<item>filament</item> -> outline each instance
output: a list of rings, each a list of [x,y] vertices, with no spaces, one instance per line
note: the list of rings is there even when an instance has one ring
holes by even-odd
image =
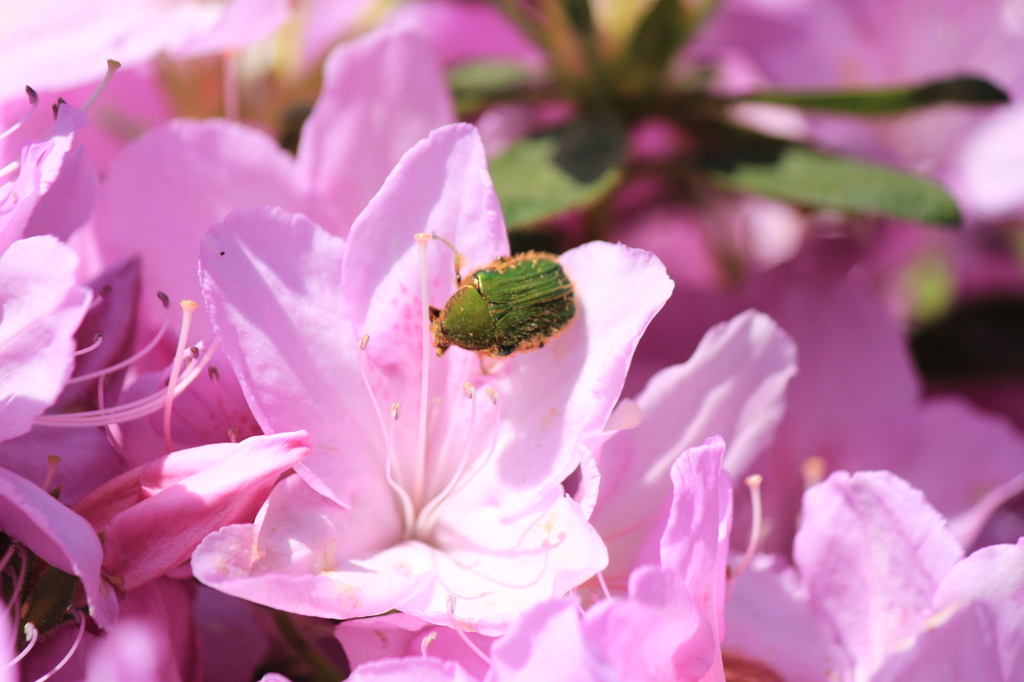
[[[422,640],[420,646],[421,656],[425,658],[428,656],[427,652],[428,648],[433,642],[437,637],[437,631],[433,630]]]
[[[605,580],[601,571],[598,571],[596,574],[597,579],[606,599],[612,599],[611,595]]]
[[[454,474],[444,489],[421,509],[418,520],[423,525],[428,521],[430,516],[446,498],[458,481],[468,461],[474,439],[476,415],[475,387],[469,382],[465,382],[463,387],[467,397],[471,402],[471,408],[470,421],[466,443],[461,459]]]
[[[759,474],[746,476],[744,482],[750,491],[752,512],[751,532],[746,551],[740,563],[731,575],[731,580],[735,580],[738,576],[744,572],[751,562],[759,545],[762,525],[762,500],[760,487],[763,477]]]
[[[86,619],[80,614],[75,611],[75,616],[79,621],[79,629],[75,640],[65,657],[48,673],[43,676],[38,678],[36,682],[44,682],[48,680],[62,668],[67,663],[77,650],[82,640],[85,629]]]
[[[164,438],[168,453],[174,452],[171,436],[171,421],[173,401],[176,396],[174,389],[178,381],[181,368],[181,362],[184,354],[188,332],[192,316],[198,305],[194,300],[182,300],[180,304],[183,312],[182,324],[177,347],[172,364],[170,378],[164,406],[163,423]]]
[[[0,140],[7,138],[23,126],[29,120],[36,110],[38,105],[38,95],[33,88],[26,86],[25,90],[30,102],[30,108],[16,123],[6,130],[0,133]]]
[[[114,74],[122,65],[115,60],[107,59],[107,70],[103,79],[86,101],[81,107],[82,111],[87,111],[98,99],[110,82]]]
[[[85,348],[78,350],[73,353],[73,356],[78,357],[84,355],[97,349],[103,343],[103,332],[98,332],[95,336],[93,343]]]
[[[68,380],[67,385],[83,382],[111,373],[128,366],[147,354],[159,343],[167,329],[170,321],[169,300],[167,296],[162,292],[158,292],[157,295],[167,312],[157,333],[145,347],[127,359],[103,369],[74,377]]]
[[[49,491],[55,475],[57,467],[61,460],[60,456],[52,455],[47,455],[47,470],[41,488],[46,491]]]
[[[359,341],[359,347],[360,351],[357,355],[357,363],[359,367],[363,382],[369,396],[378,420],[384,440],[387,441],[388,437],[388,432],[380,406],[369,380],[368,373],[367,361],[364,354],[366,350],[370,337],[364,334]]]
[[[26,623],[24,629],[27,640],[25,647],[11,660],[7,663],[6,667],[12,667],[18,664],[34,647],[38,640],[39,632],[33,623]]]
[[[407,533],[411,532],[414,522],[413,506],[408,494],[393,478],[391,470],[395,444],[395,428],[400,412],[400,403],[393,403],[391,409],[392,418],[387,440],[386,450],[385,471],[386,479],[391,488],[396,492],[402,504],[404,528]]]
[[[454,495],[467,487],[472,480],[484,469],[492,457],[496,450],[500,423],[500,405],[498,401],[498,394],[493,388],[487,387],[484,392],[495,407],[494,413],[492,442],[489,450],[487,454],[480,463],[470,474],[464,481],[462,481],[450,495]]]
[[[446,602],[447,608],[446,610],[449,623],[468,647],[489,666],[491,665],[491,660],[476,644],[471,641],[461,625],[455,617],[454,612],[457,599],[455,595],[449,594]]]

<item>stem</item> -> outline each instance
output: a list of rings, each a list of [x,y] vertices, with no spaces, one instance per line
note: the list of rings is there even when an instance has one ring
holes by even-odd
[[[348,671],[340,671],[320,652],[307,641],[295,626],[290,614],[276,609],[271,609],[270,611],[275,624],[283,638],[297,656],[311,667],[313,671],[311,679],[315,682],[337,682],[348,677]]]

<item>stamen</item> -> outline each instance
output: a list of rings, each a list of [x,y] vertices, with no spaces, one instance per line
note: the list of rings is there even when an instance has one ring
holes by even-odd
[[[395,428],[400,412],[400,404],[396,402],[391,405],[391,423],[387,438],[385,469],[386,480],[398,496],[402,504],[404,528],[407,533],[412,531],[414,520],[413,506],[408,494],[401,486],[394,481],[391,470],[392,461],[394,453]]]
[[[91,345],[83,349],[74,352],[73,355],[76,357],[84,355],[98,348],[102,344],[103,338],[103,332],[97,332]]]
[[[121,67],[120,63],[111,59],[107,59],[107,71],[103,79],[87,100],[81,107],[82,111],[87,111],[98,99],[111,80],[115,72]]]
[[[17,553],[18,551],[19,562],[16,571],[15,583],[14,588],[11,593],[13,595],[11,600],[5,607],[5,617],[9,617],[11,613],[18,613],[19,611],[15,606],[20,604],[20,598],[27,572],[27,551],[20,545],[18,545]]]
[[[37,679],[36,682],[45,682],[58,672],[71,658],[77,650],[82,640],[84,634],[86,618],[76,611],[75,616],[79,621],[79,628],[78,633],[74,642],[70,649],[63,659],[47,674]]]
[[[609,590],[605,580],[601,571],[598,571],[596,574],[597,579],[602,590],[604,594],[605,599],[611,599],[612,597]]]
[[[431,235],[426,233],[417,233],[414,237],[419,247],[419,263],[421,286],[422,356],[420,407],[414,486],[414,496],[418,506],[423,502],[426,473],[427,406],[429,389],[429,371],[431,346],[428,298],[427,261],[427,245],[431,239]]]
[[[53,481],[57,466],[61,460],[60,456],[52,455],[48,455],[47,460],[48,466],[41,488],[46,491],[49,491]]]
[[[581,617],[585,617],[586,613],[582,606],[578,592],[577,587],[570,588],[570,593],[573,599],[576,609],[578,613]]]
[[[380,406],[369,381],[367,361],[364,354],[366,350],[370,337],[365,334],[359,339],[359,348],[361,352],[357,354],[357,360],[364,385],[370,398],[380,426],[383,438],[387,443],[388,437],[388,432]]]
[[[760,488],[763,478],[759,473],[745,477],[744,482],[750,491],[751,499],[751,532],[746,551],[740,563],[735,570],[731,572],[730,581],[734,580],[745,571],[755,556],[760,540],[762,524],[762,500]]]
[[[16,545],[12,542],[8,547],[8,548],[4,555],[0,561],[0,573],[2,573],[13,556],[15,549]]]
[[[144,417],[160,410],[165,403],[168,393],[173,393],[175,398],[182,393],[198,376],[206,367],[219,344],[219,340],[215,339],[200,361],[191,367],[184,373],[172,391],[169,387],[141,399],[112,408],[65,414],[42,415],[35,419],[35,424],[55,427],[76,428],[87,426],[100,426],[108,424],[121,423]]]
[[[34,647],[38,639],[39,633],[38,629],[33,623],[29,622],[24,625],[24,631],[27,642],[24,648],[12,660],[7,663],[6,667],[10,668],[18,664]]]
[[[108,441],[115,450],[123,462],[127,462],[127,454],[124,449],[124,442],[123,435],[118,425],[114,424],[105,424],[104,429],[106,433]],[[106,409],[105,400],[105,390],[109,377],[103,376],[97,383],[97,404],[100,411]]]
[[[427,635],[421,642],[420,648],[421,652],[421,656],[425,658],[428,656],[427,651],[428,648],[433,642],[437,637],[437,632],[438,631],[434,630]]]
[[[487,387],[484,391],[487,396],[495,407],[494,414],[492,444],[487,454],[475,469],[449,495],[453,496],[469,485],[472,481],[485,467],[496,451],[500,422],[501,424],[500,406],[497,393],[492,387]]]
[[[238,429],[234,427],[222,396],[222,392],[220,388],[220,380],[218,367],[210,365],[207,371],[208,376],[212,384],[214,396],[225,423],[228,427],[228,433],[230,442],[235,443]]]
[[[173,402],[175,396],[174,389],[178,381],[181,368],[181,363],[186,344],[187,335],[190,325],[192,315],[199,305],[193,300],[182,300],[180,304],[183,312],[182,326],[180,331],[178,344],[172,364],[170,378],[164,406],[163,426],[165,441],[168,453],[174,452],[171,436],[171,421]]]
[[[66,385],[84,382],[116,371],[132,364],[153,350],[163,337],[168,327],[170,319],[169,298],[162,292],[157,292],[158,297],[167,311],[163,321],[158,331],[151,341],[142,349],[127,359],[103,369],[92,372],[69,379]]]
[[[431,521],[430,517],[447,497],[458,481],[468,461],[474,440],[476,413],[475,388],[471,382],[464,382],[463,387],[467,397],[471,402],[471,412],[466,445],[456,471],[444,489],[422,508],[417,518],[417,534],[429,526]]]
[[[0,168],[0,177],[12,173],[20,168],[20,160],[15,160]],[[0,204],[5,203],[7,198],[8,198],[12,195],[9,193]]]
[[[32,88],[27,85],[25,89],[30,103],[30,108],[15,124],[0,134],[0,140],[7,138],[23,126],[31,117],[37,109],[39,99],[37,92]],[[2,175],[3,171],[0,171],[0,175]]]
[[[446,603],[449,623],[468,647],[476,654],[489,666],[491,665],[491,659],[471,641],[461,625],[454,616],[454,612],[457,599],[454,595],[449,594]]]

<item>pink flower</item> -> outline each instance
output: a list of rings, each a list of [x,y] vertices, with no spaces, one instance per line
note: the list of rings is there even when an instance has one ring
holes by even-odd
[[[967,671],[981,679],[1014,680],[1024,672],[1024,639],[1021,635],[1021,615],[1024,611],[1024,543],[989,546],[966,557],[942,518],[924,499],[922,494],[888,472],[837,473],[804,494],[803,523],[793,546],[796,573],[762,568],[737,578],[735,594],[727,609],[727,649],[766,663],[786,680],[830,678],[859,680],[941,679],[952,671]],[[811,643],[794,649],[788,642]]]
[[[193,556],[193,569],[201,581],[229,593],[299,613],[341,618],[378,614],[396,608],[436,623],[448,623],[448,595],[457,596],[456,615],[469,629],[497,633],[529,605],[561,595],[605,566],[606,552],[579,505],[564,495],[562,485],[603,427],[618,395],[635,342],[672,288],[660,263],[645,253],[597,242],[567,253],[559,260],[574,285],[579,319],[540,350],[511,357],[485,374],[477,355],[454,348],[438,359],[424,338],[425,305],[442,306],[454,290],[451,249],[437,240],[424,247],[427,302],[420,302],[421,268],[415,233],[435,234],[454,244],[464,256],[464,274],[508,253],[505,231],[475,129],[458,124],[437,131],[409,151],[356,222],[346,244],[299,216],[264,209],[232,214],[203,240],[204,293],[219,335],[264,432],[307,428],[316,447],[297,472],[276,487],[256,524],[231,526],[207,538]]]

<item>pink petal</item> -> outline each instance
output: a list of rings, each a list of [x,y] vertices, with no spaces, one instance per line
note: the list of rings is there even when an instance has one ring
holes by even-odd
[[[560,484],[579,464],[580,450],[586,440],[601,433],[619,396],[638,339],[673,289],[660,261],[647,252],[601,242],[592,242],[563,254],[559,259],[575,288],[576,319],[541,349],[508,359],[502,383],[495,383],[502,400],[503,432],[500,438],[505,448],[497,467],[483,473],[481,489],[488,488],[507,505],[527,504],[535,489]]]
[[[962,556],[962,550],[946,527],[944,519],[927,503],[921,493],[888,472],[836,473],[823,483],[808,490],[804,495],[803,524],[794,542],[794,561],[804,578],[812,600],[830,617],[843,643],[855,661],[856,670],[873,671],[895,643],[912,634],[929,609],[938,583]]]
[[[205,584],[232,595],[298,614],[341,619],[377,615],[396,607],[423,587],[433,567],[431,549],[417,542],[393,546],[400,541],[401,521],[396,513],[382,514],[382,506],[395,506],[382,490],[358,491],[368,498],[356,497],[349,510],[315,492],[297,476],[284,478],[273,490],[255,525],[245,524],[228,526],[206,537],[193,554],[192,567],[195,577]],[[403,551],[410,545],[419,551]]]
[[[384,28],[356,41],[341,45],[328,56],[324,66],[324,81],[319,97],[303,127],[297,153],[297,171],[309,200],[309,216],[334,234],[345,236],[356,217],[378,190],[401,156],[434,129],[453,121],[455,117],[447,83],[436,58],[425,40],[413,31]]]
[[[305,434],[286,433],[274,436],[255,437],[238,444],[219,444],[168,455],[167,465],[173,471],[176,459],[209,461],[216,454],[215,463],[166,487],[163,480],[156,485],[162,489],[113,516],[104,527],[104,569],[108,574],[121,577],[127,591],[164,573],[185,561],[204,537],[225,525],[251,519],[263,502],[280,474],[294,465],[309,453],[309,441]],[[158,471],[163,462],[154,462],[138,474],[140,480],[146,473]],[[112,490],[123,487],[118,480],[110,482]],[[185,461],[185,469],[192,468],[193,461]]]
[[[601,570],[607,563],[607,554],[601,538],[587,522],[581,508],[561,491],[552,489],[542,498],[539,493],[533,509],[526,511],[455,500],[446,503],[446,513],[435,534],[437,545],[443,549],[432,557],[431,583],[423,590],[403,603],[401,610],[440,625],[447,622],[446,607],[449,594],[459,595],[455,613],[467,629],[489,635],[503,634],[519,615],[538,602],[560,597]]]
[[[483,679],[490,667],[474,652],[466,644],[455,630],[448,625],[438,626],[404,613],[394,613],[376,617],[356,619],[344,621],[335,626],[334,633],[343,646],[350,664],[354,668],[370,661],[421,654],[425,643],[429,655],[434,658],[457,663],[470,674]],[[468,631],[467,635],[486,655],[495,639]]]
[[[103,628],[109,627],[116,621],[118,609],[116,593],[101,577],[100,569],[103,553],[98,537],[86,521],[37,486],[13,473],[0,468],[0,528],[11,538],[24,544],[34,553],[50,565],[81,578],[92,617]]]
[[[586,615],[585,630],[588,638],[610,659],[623,680],[695,681],[702,679],[720,655],[712,626],[694,604],[680,576],[655,566],[642,566],[630,575],[629,600],[605,600],[592,607]]]
[[[826,679],[844,679],[850,667],[847,654],[835,641],[830,624],[818,615],[798,584],[798,578],[792,569],[781,570],[766,556],[760,556],[734,581],[725,608],[727,630],[722,646],[728,668],[730,658],[759,663],[776,672],[780,678],[789,682],[819,682]]]
[[[355,682],[475,682],[476,678],[470,675],[457,663],[424,656],[411,656],[403,659],[388,659],[367,663],[354,670],[348,679]]]
[[[492,669],[488,682],[510,682],[514,680],[524,680],[578,682],[611,682],[618,678],[614,668],[597,646],[586,639],[575,602],[570,598],[539,603],[520,618],[504,637],[497,641],[491,648]]]
[[[218,21],[208,32],[193,37],[175,51],[175,56],[181,58],[192,58],[237,50],[268,37],[286,21],[291,13],[290,3],[286,0],[233,0],[228,3]]]
[[[998,219],[1021,209],[1024,186],[1018,173],[1013,170],[1020,167],[1022,160],[1020,151],[1024,136],[1024,108],[1019,102],[1000,108],[973,130],[958,151],[959,157],[955,163],[953,185],[957,190],[957,197],[963,207],[976,217],[984,219]]]
[[[0,379],[0,442],[27,432],[35,418],[57,399],[74,366],[74,335],[88,308],[92,292],[75,283],[74,273],[78,258],[71,250],[52,237],[43,236],[19,240],[0,256],[0,307],[4,311],[0,323],[0,364],[4,369]]]
[[[269,632],[264,630],[259,607],[251,603],[234,598],[203,586],[197,586],[193,603],[193,611],[201,649],[205,654],[202,658],[203,675],[204,679],[222,682],[250,682],[254,679],[256,670],[270,649]]]
[[[57,455],[60,459],[53,473],[52,486],[60,489],[60,501],[68,505],[73,505],[83,497],[123,471],[124,466],[118,454],[110,444],[105,432],[99,428],[79,428],[73,429],[36,426],[28,433],[13,439],[0,443],[0,465],[40,486],[46,479],[49,468],[48,456]]]
[[[1021,658],[1012,670],[1001,664],[998,647],[998,632],[989,605],[976,603],[967,605],[951,614],[944,614],[933,623],[927,623],[911,642],[902,642],[899,650],[886,659],[871,678],[872,682],[901,682],[905,680],[926,680],[930,682],[957,682],[970,679],[1010,682],[1024,674]]]
[[[508,243],[500,207],[488,174],[484,151],[476,129],[466,124],[454,124],[437,130],[415,146],[403,157],[354,224],[349,239],[342,285],[356,335],[368,334],[371,340],[367,351],[375,364],[410,371],[408,380],[395,383],[417,386],[422,355],[419,256],[414,234],[421,233],[435,234],[448,240],[464,257],[462,271],[465,275],[489,264],[498,256],[508,254]],[[440,309],[455,290],[452,251],[440,241],[429,243],[427,263],[429,303]],[[399,398],[409,408],[413,404]]]
[[[173,660],[166,637],[152,625],[144,621],[122,619],[114,629],[91,650],[84,682],[109,682],[170,681],[178,679]]]
[[[206,301],[219,336],[259,424],[266,433],[307,429],[317,450],[300,470],[306,477],[321,481],[318,490],[345,504],[372,471],[375,484],[383,486],[383,444],[373,404],[361,379],[357,357],[358,339],[351,327],[341,285],[345,244],[303,217],[265,208],[229,214],[222,225],[212,227],[202,243],[202,275]],[[383,488],[380,495],[391,496]]]
[[[709,330],[689,361],[665,369],[655,375],[635,401],[643,420],[637,427],[619,432],[601,449],[597,462],[603,478],[592,522],[609,544],[610,564],[607,574],[624,579],[635,565],[638,548],[671,495],[670,468],[682,452],[717,434],[730,443],[725,465],[733,473],[742,472],[755,460],[772,434],[784,408],[784,388],[796,370],[794,342],[767,316],[750,310]]]
[[[708,438],[703,446],[691,448],[682,454],[673,465],[671,472],[674,494],[667,525],[661,539],[661,560],[663,568],[676,571],[683,577],[687,589],[696,606],[711,624],[717,642],[724,636],[724,612],[726,564],[732,515],[731,480],[720,470],[726,445],[720,437]]]
[[[293,179],[293,160],[270,136],[245,126],[215,119],[200,121],[178,120],[150,130],[125,148],[109,168],[96,220],[100,244],[108,263],[139,255],[142,263],[142,293],[145,301],[157,291],[166,292],[174,307],[182,299],[200,300],[200,284],[196,275],[200,239],[209,226],[221,220],[231,210],[267,204],[297,208],[300,204]],[[155,331],[163,319],[164,309],[151,305],[142,307],[143,329]],[[212,330],[201,309],[194,317],[191,338],[205,338]],[[145,229],[139,229],[140,221],[144,221]]]

